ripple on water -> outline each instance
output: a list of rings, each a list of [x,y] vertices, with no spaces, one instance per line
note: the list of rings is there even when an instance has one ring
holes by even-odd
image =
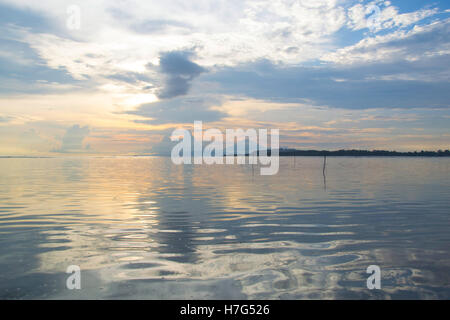
[[[450,221],[448,217],[450,204],[448,159],[411,159],[331,158],[327,160],[326,189],[324,184],[321,159],[296,157],[295,166],[289,158],[280,158],[280,173],[275,176],[253,175],[251,166],[173,166],[168,158],[149,158],[121,157],[85,158],[0,159],[0,275],[0,298],[65,298],[64,276],[67,265],[78,264],[87,280],[85,289],[76,298],[212,298],[295,299],[326,298],[450,298]],[[369,292],[365,286],[367,265],[378,264],[382,270],[382,292]]]

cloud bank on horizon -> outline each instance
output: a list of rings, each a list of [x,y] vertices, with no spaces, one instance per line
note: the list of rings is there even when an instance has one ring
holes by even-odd
[[[300,0],[263,0],[139,1],[128,0],[114,1],[0,0],[0,155],[17,154],[105,153],[119,154],[150,152],[162,147],[173,128],[183,126],[189,128],[195,120],[203,120],[206,126],[220,128],[280,128],[281,146],[314,149],[358,148],[411,150],[449,149],[450,53],[450,4],[446,1],[430,2],[426,1]]]

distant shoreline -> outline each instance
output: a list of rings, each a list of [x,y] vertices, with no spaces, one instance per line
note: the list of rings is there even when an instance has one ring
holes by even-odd
[[[279,149],[279,156],[282,157],[300,156],[321,157],[327,156],[332,157],[450,157],[450,150],[428,151],[398,152],[400,151],[372,150],[339,150],[335,151],[321,150],[308,150],[286,149]],[[170,157],[170,154],[143,154],[113,155],[101,155],[68,153],[64,155],[46,156],[0,155],[0,159],[12,159],[16,158],[33,159],[41,159],[79,156],[94,157]],[[271,156],[271,150],[267,150],[267,155]],[[238,156],[236,153],[234,156]]]
[[[450,150],[441,151],[443,150],[435,151],[427,151],[401,152],[397,151],[375,150],[370,151],[368,150],[345,150],[331,151],[321,150],[323,151],[315,150],[307,150],[285,149],[281,149],[279,152],[279,156],[341,156],[364,157],[375,157],[373,156],[382,157],[450,157]],[[270,154],[270,150],[268,153]]]

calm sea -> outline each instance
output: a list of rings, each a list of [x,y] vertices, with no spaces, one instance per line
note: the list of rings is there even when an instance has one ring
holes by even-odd
[[[135,157],[69,157],[44,159],[0,159],[0,299],[129,299],[366,299],[405,298],[450,299],[450,158],[362,158],[340,157],[328,158],[324,176],[322,169],[324,159],[312,157],[281,158],[279,174],[272,176],[260,176],[258,167],[249,165],[174,166],[169,158]],[[71,264],[81,267],[81,290],[66,289],[67,269]],[[366,268],[375,264],[381,268],[381,290],[368,290]]]

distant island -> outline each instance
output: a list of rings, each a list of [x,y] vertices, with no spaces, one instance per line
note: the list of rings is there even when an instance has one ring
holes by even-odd
[[[395,157],[450,157],[450,150],[426,151],[402,152],[397,151],[377,150],[339,150],[335,151],[319,150],[301,150],[285,148],[279,149],[279,156],[357,156],[372,156]],[[270,149],[267,153],[270,154]]]

